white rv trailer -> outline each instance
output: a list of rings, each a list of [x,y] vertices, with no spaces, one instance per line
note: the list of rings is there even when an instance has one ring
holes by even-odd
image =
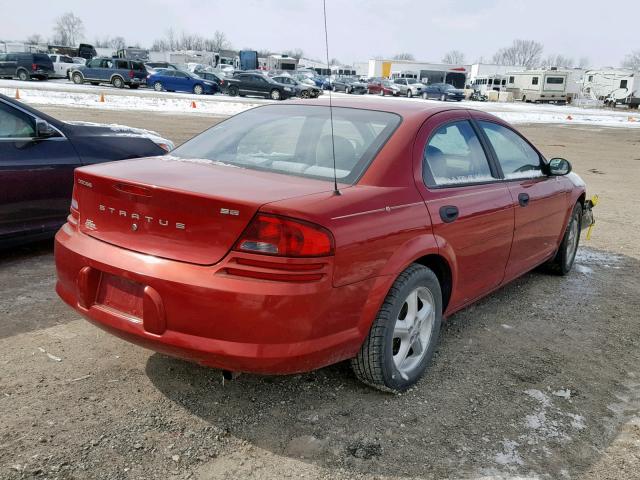
[[[547,103],[551,102],[563,104],[567,102],[567,82],[569,76],[567,72],[553,69],[548,70],[530,70],[519,72],[509,72],[507,75],[507,81],[506,90],[514,93],[514,98],[522,100],[524,102]]]
[[[267,56],[267,66],[269,70],[296,70],[298,65],[298,59],[284,55],[274,55],[276,54]]]
[[[583,85],[583,93],[597,100],[605,101],[608,104],[613,106],[617,104],[627,104],[632,108],[637,108],[640,101],[640,72],[626,69],[608,69],[604,70],[589,70],[584,74]]]

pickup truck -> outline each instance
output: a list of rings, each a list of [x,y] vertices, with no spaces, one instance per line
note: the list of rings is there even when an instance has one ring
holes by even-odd
[[[66,55],[50,54],[49,56],[53,64],[54,70],[54,76],[57,78],[70,78],[70,72],[74,69],[84,65],[83,63],[78,63],[73,60],[73,58]]]

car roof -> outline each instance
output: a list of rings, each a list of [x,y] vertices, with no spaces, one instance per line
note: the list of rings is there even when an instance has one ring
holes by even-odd
[[[458,107],[450,107],[443,105],[417,101],[408,101],[401,99],[371,99],[364,97],[343,98],[333,97],[330,104],[335,107],[353,108],[376,111],[381,111],[398,114],[404,118],[416,118],[420,117],[424,118],[439,112],[455,109],[458,110],[462,108]],[[316,99],[294,100],[283,102],[281,104],[297,104],[308,105],[329,106],[329,95],[326,95],[321,98]]]

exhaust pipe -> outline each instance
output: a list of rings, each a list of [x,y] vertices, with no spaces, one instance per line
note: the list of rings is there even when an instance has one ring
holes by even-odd
[[[225,381],[231,381],[239,377],[241,373],[242,372],[236,372],[227,370],[223,370],[222,373],[222,380],[223,386]]]

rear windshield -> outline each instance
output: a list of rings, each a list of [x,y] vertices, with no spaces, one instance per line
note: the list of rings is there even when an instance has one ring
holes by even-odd
[[[34,54],[33,56],[34,62],[45,63],[51,63],[51,60],[49,56],[45,54]]]
[[[192,159],[208,159],[246,168],[321,179],[330,179],[334,177],[333,162],[333,151],[335,147],[336,177],[342,183],[354,183],[362,174],[401,121],[401,117],[393,113],[338,107],[333,107],[333,142],[332,139],[329,107],[323,106],[289,105],[274,106],[256,108],[230,118],[194,138],[172,152],[175,156]]]

